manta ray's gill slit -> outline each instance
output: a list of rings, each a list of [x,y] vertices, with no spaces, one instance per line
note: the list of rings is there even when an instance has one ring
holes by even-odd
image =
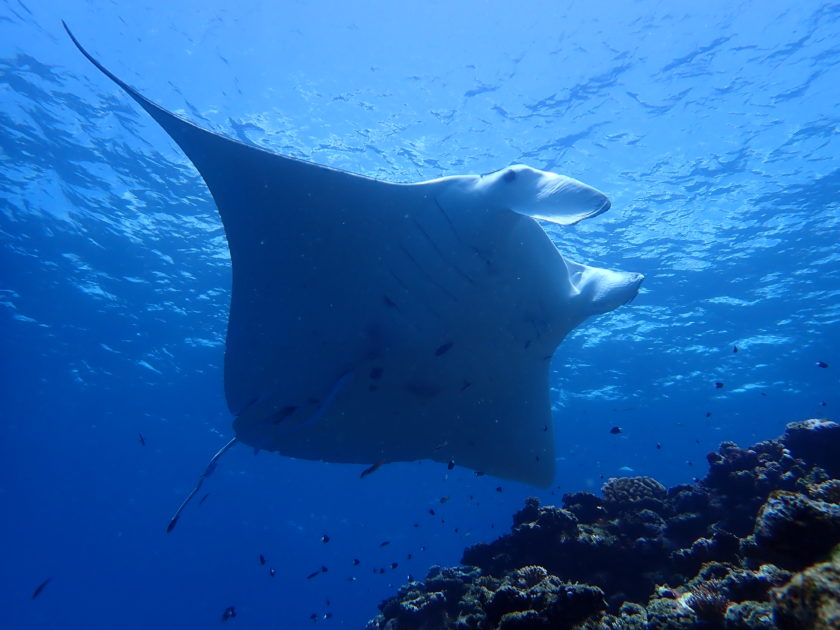
[[[449,215],[443,207],[435,197],[433,200],[437,208],[438,208],[445,218],[447,223],[452,231],[454,236],[461,244],[466,246],[463,240],[457,230]]]
[[[393,278],[408,296],[414,295],[413,293],[404,282],[393,270],[389,268],[388,271]],[[441,315],[426,301],[422,301],[422,303],[426,309],[432,313],[438,320],[442,319]],[[409,318],[402,320],[407,323],[416,331],[420,331],[421,329],[416,320],[412,318]],[[386,305],[389,302],[394,303],[387,296],[383,296],[387,299]],[[393,308],[399,312],[403,312],[397,307],[395,303]],[[408,309],[410,312],[411,305],[409,305]]]
[[[435,197],[433,200],[436,206],[443,215],[453,234],[461,245],[471,250],[485,265],[489,273],[495,268],[489,256],[485,254],[479,249],[475,247],[469,247],[459,233],[449,215],[449,214]]]
[[[408,288],[404,281],[398,276],[394,272],[391,268],[388,271],[401,287],[404,291],[409,292]],[[396,305],[388,296],[384,296],[387,304],[394,304],[394,308]]]
[[[404,255],[412,262],[427,280],[441,291],[450,297],[454,301],[459,302],[458,298],[450,291],[445,287],[436,281],[426,270],[411,254],[401,243],[399,246]]]
[[[462,277],[468,282],[474,286],[476,281],[445,256],[445,255],[437,244],[415,218],[413,221],[414,225],[418,229],[425,239],[431,246],[444,262],[446,264],[451,267]]]

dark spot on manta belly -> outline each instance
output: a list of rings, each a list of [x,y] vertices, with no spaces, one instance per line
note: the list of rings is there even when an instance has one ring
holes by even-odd
[[[450,341],[438,347],[435,352],[435,356],[441,356],[450,350],[454,346],[454,342]]]
[[[369,374],[370,378],[374,380],[378,380],[382,377],[384,369],[380,367],[375,367],[371,369]]]
[[[410,393],[420,398],[432,398],[436,396],[440,393],[440,388],[434,385],[427,383],[418,383],[407,383],[404,388]]]

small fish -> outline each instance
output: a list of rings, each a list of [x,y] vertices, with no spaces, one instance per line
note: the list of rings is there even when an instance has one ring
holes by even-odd
[[[390,541],[386,541],[388,540],[381,542],[379,546],[381,547],[385,547],[389,545],[390,545]]]
[[[38,597],[46,586],[51,580],[51,577],[49,577],[36,587],[31,596],[33,600]]]
[[[397,568],[398,567],[398,563],[396,562],[392,562],[391,564],[391,568],[392,570]]]
[[[203,504],[209,495],[209,493],[205,493],[199,501],[199,505]]]
[[[309,580],[313,579],[315,577],[321,573],[321,571],[319,570],[314,572],[313,572],[308,575],[307,578]]]
[[[318,617],[316,613],[312,613],[309,617],[313,622],[316,622]]]
[[[413,556],[412,557],[412,553],[408,553],[407,556],[407,560],[411,560]]]
[[[435,513],[434,509],[430,508],[429,507],[428,512],[430,515],[435,516],[436,513]]]
[[[225,622],[230,619],[236,617],[235,606],[230,606],[226,608],[221,617],[221,622]]]
[[[612,434],[617,435],[615,434],[620,434],[622,431],[621,427],[617,426],[613,426],[610,430],[609,432]]]
[[[360,478],[364,478],[379,469],[385,462],[385,460],[380,460],[375,463],[369,467],[363,470],[360,475]]]
[[[444,496],[439,499],[440,504],[444,504],[448,502],[450,498],[449,496]]]
[[[263,554],[259,554],[259,561],[261,565],[265,565],[266,561],[264,556]]]
[[[138,432],[138,436],[141,446],[145,446],[146,444],[145,438],[144,437],[142,433]]]
[[[276,569],[272,567],[270,567],[269,570],[269,574],[273,579],[276,575]]]
[[[383,574],[385,573],[385,569],[384,568],[380,568],[378,572],[380,573],[378,574]]]
[[[328,567],[324,566],[321,566],[321,572],[324,573],[325,573],[329,571]]]
[[[708,418],[712,416],[712,412],[708,411],[707,411],[705,415],[706,418]]]
[[[501,493],[503,490],[504,489],[500,486],[496,487],[496,492],[497,492]]]
[[[327,620],[331,618],[332,618],[333,614],[330,612],[325,612],[323,616],[324,619]]]
[[[481,477],[485,475],[486,473],[482,471],[474,471],[475,476],[477,477]]]
[[[828,405],[827,404],[825,401],[821,401],[819,405],[824,407]]]
[[[325,544],[330,542],[330,538],[328,535],[324,534],[321,538],[322,543],[326,543]]]
[[[737,353],[739,350],[737,346],[733,346],[733,353]]]
[[[658,449],[658,450],[662,448],[662,445],[659,443],[656,444],[656,449]]]
[[[454,459],[450,459],[450,460],[447,465],[447,469],[449,470],[453,470],[455,466],[455,462]]]
[[[818,367],[823,368],[828,368],[829,366],[829,364],[823,361],[817,361],[816,364]]]
[[[360,564],[360,560],[356,558],[354,558],[353,562],[353,566],[358,566]]]
[[[447,352],[453,347],[454,343],[450,341],[438,347],[435,352],[435,356],[441,356]]]
[[[716,389],[720,389],[724,387],[724,384],[725,383],[717,381],[719,382],[715,382],[715,387]]]

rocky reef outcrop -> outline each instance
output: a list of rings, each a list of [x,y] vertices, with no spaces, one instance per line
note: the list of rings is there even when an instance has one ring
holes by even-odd
[[[761,442],[745,449],[727,441],[707,457],[710,472],[698,483],[667,488],[651,477],[609,478],[599,496],[585,491],[564,495],[562,507],[544,506],[531,497],[514,517],[511,532],[494,541],[466,548],[460,567],[433,567],[425,579],[404,585],[394,597],[380,604],[380,614],[368,623],[367,630],[495,630],[565,629],[572,630],[824,630],[840,628],[840,425],[824,419],[790,423],[781,439]]]

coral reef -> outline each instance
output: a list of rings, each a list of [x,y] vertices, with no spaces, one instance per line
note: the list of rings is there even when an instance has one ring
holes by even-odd
[[[777,625],[780,630],[796,630],[806,628],[816,630],[840,629],[840,559],[836,556],[832,561],[815,565],[797,574],[784,586],[774,589],[771,593]]]
[[[368,630],[439,629],[516,630],[551,628],[574,630],[791,630],[840,628],[840,424],[814,419],[789,424],[781,439],[761,442],[745,450],[728,441],[708,456],[709,472],[701,482],[667,489],[651,477],[610,478],[603,486],[602,497],[583,491],[563,496],[563,507],[543,506],[533,497],[514,515],[511,532],[490,543],[480,543],[465,550],[460,568],[432,568],[424,581],[411,582],[379,607],[382,613],[368,623]]]

